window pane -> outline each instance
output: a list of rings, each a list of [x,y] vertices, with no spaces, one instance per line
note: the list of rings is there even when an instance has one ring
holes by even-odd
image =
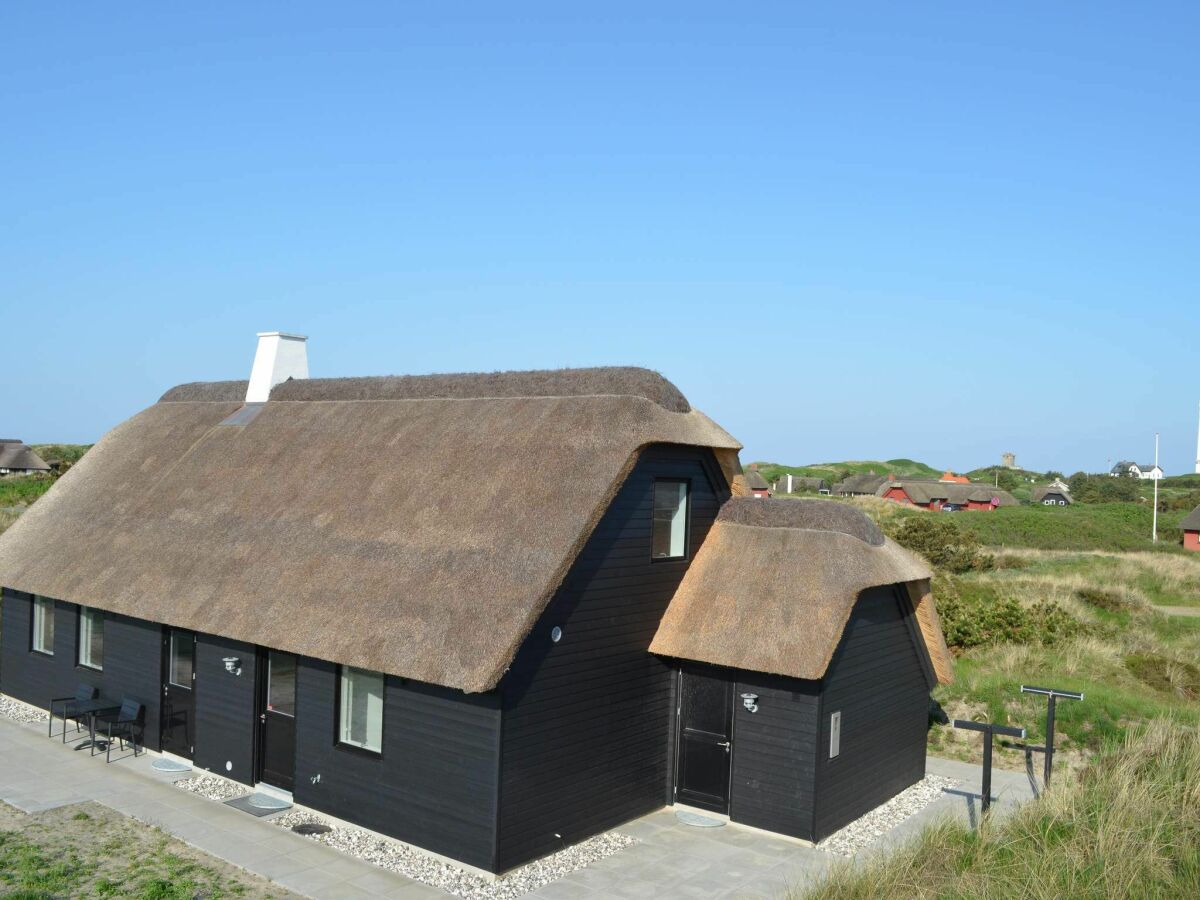
[[[344,743],[380,752],[382,745],[383,691],[384,679],[381,674],[350,667],[343,667],[341,677],[340,718],[340,739]]]
[[[103,613],[97,610],[85,608],[81,608],[80,619],[80,631],[79,664],[101,670],[103,666],[103,646],[104,624]]]
[[[35,597],[33,612],[33,632],[32,643],[33,649],[42,652],[52,655],[54,651],[54,600],[44,597]]]
[[[686,552],[686,528],[687,486],[686,482],[659,481],[654,484],[654,499],[652,545],[652,558],[682,558]]]
[[[269,652],[268,694],[267,709],[291,716],[295,716],[295,697],[296,661],[294,655],[273,651]]]
[[[193,635],[176,632],[171,633],[170,668],[169,680],[173,684],[191,689],[193,682],[193,662],[194,640]]]

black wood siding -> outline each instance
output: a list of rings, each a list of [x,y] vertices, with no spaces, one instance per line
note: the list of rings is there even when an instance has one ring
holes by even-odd
[[[3,659],[0,669],[0,691],[45,709],[52,697],[72,695],[77,684],[84,682],[97,687],[101,695],[119,702],[126,696],[135,698],[146,706],[146,746],[158,750],[161,682],[162,631],[160,625],[106,612],[104,628],[103,672],[77,665],[79,608],[76,604],[55,601],[55,652],[53,657],[31,651],[32,595],[5,589],[3,599],[3,617],[0,637]]]
[[[301,803],[424,848],[485,869],[492,869],[495,851],[497,778],[500,724],[499,698],[496,693],[475,695],[388,676],[385,685],[382,755],[376,756],[336,745],[337,665],[300,656],[297,671],[297,755],[294,799]]]
[[[247,784],[255,783],[254,761],[256,714],[256,650],[252,645],[200,633],[197,638],[195,693],[195,734],[194,765]],[[236,676],[226,671],[224,661],[225,656],[236,656],[240,659],[241,674]]]
[[[929,701],[929,687],[919,650],[906,617],[912,616],[911,606],[895,586],[866,590],[858,601],[822,684],[820,734],[817,747],[815,839],[822,839],[924,777]],[[829,760],[829,725],[831,712],[842,711],[840,755]]]
[[[815,756],[817,739],[820,691],[819,682],[742,671],[737,673],[734,720],[730,815],[732,821],[799,838],[812,839],[814,827]],[[744,708],[739,695],[746,692],[759,694],[757,712],[751,713]]]
[[[650,562],[652,485],[655,477],[690,478],[690,555],[696,554],[728,490],[710,451],[662,444],[645,449],[522,648],[502,684],[504,708],[497,871],[503,871],[661,807],[671,772],[668,735],[671,726],[672,666],[648,652],[648,646],[689,561]],[[564,629],[561,641],[554,645],[549,634],[555,625]]]

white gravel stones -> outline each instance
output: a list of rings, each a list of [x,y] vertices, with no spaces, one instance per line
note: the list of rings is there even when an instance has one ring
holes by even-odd
[[[637,842],[633,837],[614,833],[600,835],[508,873],[492,882],[447,862],[441,861],[407,846],[377,837],[359,829],[336,826],[328,833],[309,836],[314,840],[414,880],[439,888],[465,900],[510,900],[542,887],[592,863],[612,855]],[[328,824],[318,816],[304,811],[293,811],[269,820],[288,829],[300,824],[311,823]]]
[[[0,695],[0,715],[22,724],[46,721],[46,711],[5,695]]]
[[[844,827],[818,844],[819,848],[842,856],[851,857],[897,826],[910,816],[920,811],[941,796],[945,790],[958,784],[956,780],[928,774],[923,780],[911,786],[882,805]]]
[[[250,793],[250,789],[245,786],[221,777],[210,775],[204,775],[184,779],[174,782],[175,787],[194,793],[207,799],[222,802]]]

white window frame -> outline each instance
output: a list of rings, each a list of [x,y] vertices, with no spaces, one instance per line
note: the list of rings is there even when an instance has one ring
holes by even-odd
[[[690,512],[690,480],[683,478],[661,478],[654,481],[652,491],[651,556],[653,562],[685,560],[689,554],[688,539]],[[669,519],[659,519],[657,502],[659,487],[676,487],[680,491],[677,504]],[[654,538],[660,522],[666,522],[669,529],[669,553],[665,555],[654,555]]]
[[[49,656],[54,656],[55,610],[55,602],[52,598],[35,595],[33,600],[32,617],[31,650]],[[48,636],[48,647],[45,638]]]
[[[338,731],[337,736],[339,745],[378,755],[382,754],[383,727],[385,688],[385,676],[380,673],[350,666],[341,666],[339,670],[338,701]],[[361,738],[355,737],[355,713],[357,703],[366,703],[366,734]],[[355,688],[356,679],[377,681],[379,688],[377,699],[365,690],[358,697]]]
[[[97,671],[103,671],[104,616],[103,611],[81,605],[79,612],[78,657],[78,665]],[[99,659],[93,659],[91,655],[91,639],[93,632],[99,629],[100,647]]]

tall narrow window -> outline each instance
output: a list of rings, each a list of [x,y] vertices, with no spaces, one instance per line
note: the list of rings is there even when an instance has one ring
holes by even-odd
[[[384,677],[378,673],[343,665],[340,676],[339,717],[339,741],[344,744],[374,752],[380,754],[382,747]]]
[[[32,636],[31,647],[35,651],[49,655],[54,654],[54,618],[55,608],[53,599],[39,596],[35,596],[33,603]]]
[[[652,548],[652,558],[656,560],[683,558],[687,552],[687,526],[688,482],[680,480],[658,480],[654,482]]]
[[[104,617],[102,611],[85,607],[80,607],[78,661],[79,665],[98,670],[103,670]]]

